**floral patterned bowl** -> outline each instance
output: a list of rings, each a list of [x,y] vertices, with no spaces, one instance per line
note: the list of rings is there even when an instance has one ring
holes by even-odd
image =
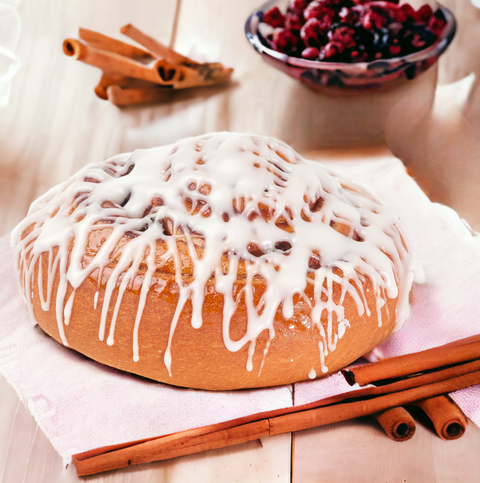
[[[270,0],[250,15],[245,24],[245,33],[248,40],[264,60],[283,72],[294,78],[302,81],[315,90],[331,90],[335,88],[345,90],[366,90],[392,87],[416,77],[434,64],[449,45],[454,37],[456,30],[456,23],[453,14],[445,7],[439,6],[443,13],[447,23],[441,35],[434,43],[424,50],[401,57],[354,63],[315,61],[289,56],[271,49],[266,41],[258,31],[258,25],[262,18],[263,13],[281,2],[277,0]]]

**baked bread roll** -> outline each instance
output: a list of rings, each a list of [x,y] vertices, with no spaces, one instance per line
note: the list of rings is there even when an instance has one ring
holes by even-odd
[[[301,157],[284,143],[257,135],[218,133],[185,139],[173,145],[116,156],[105,162],[87,167],[34,202],[25,220],[14,230],[13,237],[21,281],[32,318],[55,340],[101,363],[165,383],[193,388],[220,390],[281,385],[333,373],[374,348],[408,317],[409,297],[417,266],[410,256],[397,215],[358,186]]]

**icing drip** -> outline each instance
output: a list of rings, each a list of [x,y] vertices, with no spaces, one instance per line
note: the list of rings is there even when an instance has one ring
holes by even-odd
[[[73,303],[74,299],[75,291],[73,291],[68,299],[64,309],[64,321],[65,325],[69,325]]]
[[[347,294],[354,300],[359,316],[376,313],[380,326],[387,307],[387,298],[398,298],[396,321],[399,328],[408,316],[408,297],[413,281],[422,271],[409,256],[397,215],[360,188],[313,162],[305,161],[282,142],[260,136],[219,133],[180,141],[173,145],[121,155],[99,164],[87,166],[66,182],[52,189],[33,203],[27,217],[14,231],[12,241],[17,246],[18,264],[23,271],[23,285],[26,295],[32,292],[34,269],[38,263],[38,288],[42,310],[50,310],[54,277],[59,277],[55,311],[61,340],[68,346],[64,328],[69,322],[75,291],[89,276],[97,275],[99,288],[105,269],[109,270],[100,309],[99,339],[110,345],[115,344],[115,326],[125,290],[141,286],[134,328],[132,354],[135,361],[140,359],[138,332],[148,294],[153,288],[155,270],[174,272],[179,298],[170,329],[163,362],[172,375],[171,345],[177,323],[187,301],[192,305],[192,327],[202,327],[202,311],[207,283],[213,281],[217,292],[223,296],[223,338],[226,349],[235,352],[248,345],[247,371],[252,371],[256,340],[267,329],[271,340],[275,335],[273,320],[279,307],[287,320],[294,314],[294,296],[301,296],[311,309],[312,322],[320,334],[319,359],[322,372],[328,372],[325,360],[349,327],[342,304]],[[230,324],[240,302],[245,304],[248,320],[246,333],[238,341],[230,338]],[[368,306],[362,283],[371,280],[376,302],[374,307]],[[266,288],[259,301],[255,301],[253,286],[257,279],[264,280]],[[114,290],[118,292],[107,335],[107,320]],[[47,284],[43,284],[42,253],[48,260]],[[245,277],[241,290],[235,290],[239,273]],[[313,289],[313,301],[305,295],[308,283]],[[155,292],[160,292],[166,287],[155,279]],[[92,250],[91,233],[97,236],[96,248]],[[337,301],[334,290],[337,285],[342,291]],[[269,341],[265,350],[260,372],[268,352]],[[98,290],[92,303],[97,309]],[[67,301],[66,296],[69,287],[74,289]],[[27,300],[33,318],[32,300]],[[188,251],[187,262],[181,251]],[[313,368],[308,377],[317,375]]]

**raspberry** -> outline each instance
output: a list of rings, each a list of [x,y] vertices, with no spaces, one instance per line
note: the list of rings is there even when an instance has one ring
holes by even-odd
[[[418,9],[415,15],[415,18],[416,22],[424,24],[428,23],[433,14],[432,8],[427,4],[425,4]]]
[[[285,27],[291,30],[300,30],[304,24],[305,20],[303,16],[303,13],[296,10],[290,9],[287,12],[285,23]]]
[[[276,6],[264,14],[264,21],[275,29],[266,37],[276,50],[310,60],[326,60],[338,62],[361,62],[407,55],[432,45],[445,28],[446,20],[440,8],[434,14],[428,3],[422,6],[416,11],[408,2],[400,5],[398,0],[290,0],[285,17]]]
[[[407,3],[400,6],[400,9],[405,17],[405,21],[409,19],[414,19],[416,15],[416,13],[412,6],[411,5]]]
[[[392,45],[389,47],[389,51],[392,56],[398,56],[398,55],[401,51],[401,47],[397,45]]]
[[[370,11],[363,16],[362,21],[362,25],[364,29],[368,30],[372,30],[373,28],[373,13]]]
[[[339,13],[339,16],[343,21],[344,22],[349,25],[355,25],[360,21],[360,17],[363,12],[360,7],[357,6],[350,9],[346,7],[343,7]]]
[[[275,32],[273,38],[273,42],[277,51],[285,53],[288,53],[296,49],[297,45],[298,45],[299,41],[298,37],[289,30],[285,29],[282,29]]]
[[[409,18],[407,14],[402,7],[404,6],[402,5],[403,6],[398,6],[392,9],[391,14],[392,20],[395,22],[401,23],[401,24],[405,23],[408,19]],[[410,5],[406,4],[404,4],[408,6]]]
[[[356,43],[354,39],[355,30],[345,26],[342,26],[335,29],[336,30],[331,30],[328,34],[330,41],[337,42],[342,45],[344,49],[346,49],[355,47]]]
[[[322,7],[331,8],[338,10],[343,4],[347,4],[352,2],[349,0],[312,0],[316,3],[322,6]],[[309,4],[310,4],[314,2],[309,2]]]
[[[302,28],[300,32],[301,38],[306,46],[310,46],[317,47],[326,43],[327,42],[324,33],[324,31],[321,27],[321,22],[315,18],[310,18]]]
[[[263,17],[263,21],[267,24],[275,28],[284,27],[285,23],[285,18],[284,16],[281,12],[278,7],[274,7],[268,11],[264,13]]]
[[[368,59],[368,55],[366,52],[356,51],[352,51],[350,54],[351,60],[354,62],[363,62],[367,60]]]
[[[438,16],[432,16],[429,21],[428,26],[428,28],[431,32],[437,36],[439,36],[442,32],[446,24],[446,20],[436,17]]]
[[[374,1],[370,1],[367,6],[373,9],[379,10],[388,11],[391,9],[397,8],[396,5],[391,2],[387,0],[376,0]]]
[[[318,59],[320,52],[317,48],[313,47],[308,47],[302,51],[302,57],[309,60],[313,60]]]
[[[389,2],[383,1],[370,2],[372,3],[367,5],[366,10],[366,14],[369,18],[367,22],[368,25],[372,24],[371,25],[376,28],[382,28],[387,26],[394,18],[394,8]]]
[[[303,12],[304,17],[307,21],[311,18],[316,18],[316,14],[324,9],[324,8],[320,3],[318,0],[313,0]]]
[[[401,22],[395,22],[388,25],[388,28],[393,36],[398,36],[404,28]]]
[[[317,19],[322,23],[322,27],[325,31],[330,27],[337,13],[333,9],[323,6],[323,4],[317,0],[312,1],[304,12],[304,16],[306,20],[313,18]]]
[[[424,39],[422,38],[420,34],[417,33],[413,35],[413,39],[411,41],[411,45],[416,48],[419,49],[424,48],[426,43]]]
[[[308,5],[312,0],[292,0],[291,3],[291,7],[296,10],[301,11],[303,11]]]
[[[326,59],[330,59],[335,56],[339,54],[343,53],[343,47],[340,43],[333,41],[334,42],[329,42],[325,47],[323,53],[323,58]]]

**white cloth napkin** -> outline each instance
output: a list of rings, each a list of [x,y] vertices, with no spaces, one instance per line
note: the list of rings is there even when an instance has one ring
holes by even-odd
[[[0,369],[30,410],[41,428],[64,459],[68,461],[73,454],[97,447],[171,433],[235,418],[257,412],[306,403],[352,389],[339,374],[320,380],[296,384],[294,402],[290,386],[268,389],[216,393],[175,388],[143,379],[100,365],[60,345],[31,324],[21,295],[13,265],[13,254],[5,237],[0,242],[0,276],[3,282],[0,291]],[[370,162],[331,163],[330,167],[370,189],[378,198],[398,212],[407,231],[413,255],[425,268],[427,279],[425,285],[415,287],[411,318],[401,330],[380,346],[376,352],[380,358],[420,350],[480,332],[480,301],[477,294],[480,283],[480,237],[474,235],[455,213],[447,207],[431,203],[407,174],[401,162],[391,157]],[[476,424],[480,426],[480,386],[457,392],[453,396],[463,410]]]

